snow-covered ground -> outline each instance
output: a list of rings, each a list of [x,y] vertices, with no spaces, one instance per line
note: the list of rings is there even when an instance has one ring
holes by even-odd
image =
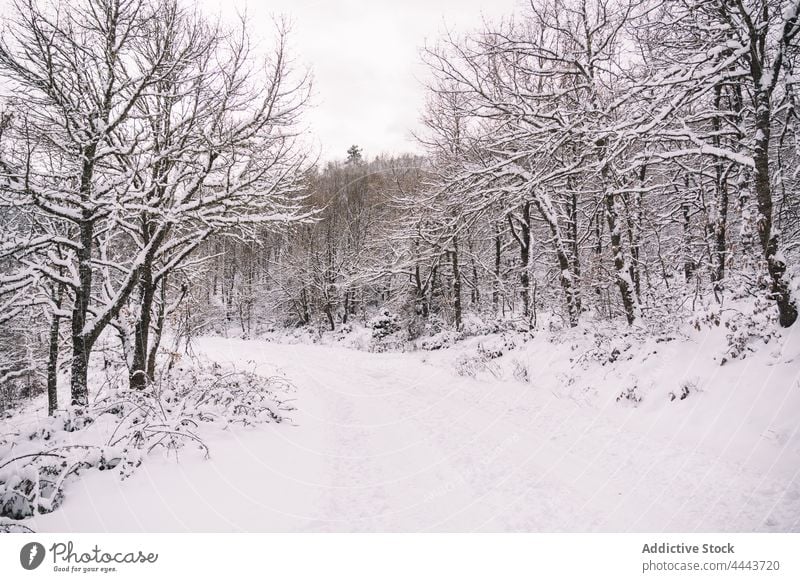
[[[276,367],[297,386],[291,422],[215,432],[207,437],[212,459],[186,453],[178,459],[149,458],[126,482],[97,470],[68,485],[62,508],[24,522],[39,531],[799,531],[800,523],[800,325],[745,358],[720,365],[712,359],[721,347],[722,329],[705,330],[676,341],[621,341],[609,357],[587,352],[588,340],[550,342],[543,334],[477,366],[468,365],[473,355],[503,342],[499,337],[475,338],[436,352],[370,353],[335,346],[205,338],[196,347],[211,358],[272,373]],[[679,398],[685,385],[689,396]]]

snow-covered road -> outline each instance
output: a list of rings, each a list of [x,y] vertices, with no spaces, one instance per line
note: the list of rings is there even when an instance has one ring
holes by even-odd
[[[203,338],[197,348],[216,360],[268,371],[277,368],[297,386],[291,422],[214,435],[210,462],[184,452],[177,467],[173,461],[148,461],[132,478],[122,483],[106,474],[94,473],[72,484],[62,509],[30,521],[33,529],[67,531],[771,531],[797,530],[800,526],[800,493],[792,457],[759,462],[759,443],[732,456],[683,432],[682,428],[616,405],[591,406],[521,382],[481,382],[459,376],[427,354],[371,354],[336,347]]]

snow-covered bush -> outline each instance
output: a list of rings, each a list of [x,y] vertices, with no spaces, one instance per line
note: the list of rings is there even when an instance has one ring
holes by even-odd
[[[478,352],[490,359],[498,358],[511,351],[517,347],[517,342],[514,335],[506,333],[497,337],[493,337],[478,344]]]
[[[643,396],[637,383],[634,383],[627,387],[620,392],[616,399],[616,402],[627,402],[631,404],[635,407],[639,405],[643,400]]]
[[[397,332],[401,330],[401,319],[399,315],[391,312],[387,309],[383,309],[379,315],[370,320],[369,326],[372,330],[372,334],[375,339],[379,340]]]
[[[32,529],[22,524],[13,522],[4,521],[0,521],[0,533],[36,533]]]
[[[347,336],[353,333],[354,329],[353,325],[350,323],[344,323],[337,327],[336,332],[336,336],[339,341],[346,340]]]
[[[398,314],[386,309],[382,309],[378,315],[370,320],[367,325],[368,329],[371,330],[371,341],[366,343],[367,350],[374,352],[397,351],[405,351],[408,338],[407,334],[402,332],[402,318]]]
[[[63,500],[63,486],[68,478],[79,475],[83,470],[94,468],[101,470],[112,469],[120,463],[124,452],[112,447],[65,444],[36,453],[18,456],[0,465],[0,516],[9,517],[13,519],[23,519],[37,513],[48,513],[59,507]]]
[[[507,319],[499,319],[492,314],[487,314],[467,313],[464,317],[461,331],[464,336],[476,336],[500,333],[507,331],[514,330],[517,324],[516,321]]]
[[[433,336],[451,328],[440,314],[430,314],[425,320],[423,331],[424,335]]]
[[[713,305],[694,314],[689,320],[690,324],[697,330],[699,331],[705,327],[718,327],[721,323],[722,317],[719,305]]]
[[[727,361],[738,358],[743,359],[749,353],[754,351],[753,343],[761,342],[766,344],[779,335],[777,323],[778,315],[773,302],[767,302],[764,298],[758,297],[752,304],[752,309],[745,312],[737,312],[723,322],[728,331],[726,338],[728,348],[720,362],[723,366]]]
[[[720,366],[734,359],[743,359],[750,353],[755,352],[755,346],[760,343],[767,344],[779,335],[778,318],[777,310],[774,303],[761,295],[757,295],[753,300],[737,301],[734,307],[724,309],[716,305],[704,310],[696,315],[690,320],[695,329],[700,330],[704,327],[717,327],[722,326],[726,328],[726,349],[720,360]]]
[[[455,370],[458,375],[476,378],[485,373],[487,373],[496,378],[502,377],[502,368],[487,355],[478,350],[472,353],[466,352],[460,354],[453,365]]]
[[[490,360],[502,357],[504,351],[499,338],[494,338],[497,340],[478,344],[477,351],[480,356],[487,360]]]
[[[669,392],[669,401],[681,400],[685,400],[693,392],[697,391],[697,384],[689,380],[682,382],[680,388],[677,393],[673,392]]]
[[[586,332],[591,342],[587,347],[587,343],[582,339],[572,344],[572,351],[581,351],[572,359],[575,364],[587,365],[590,361],[598,362],[604,366],[615,363],[619,360],[629,360],[632,356],[631,348],[635,345],[641,343],[644,339],[645,333],[632,330],[621,331],[611,326],[599,326]]]
[[[512,374],[514,378],[518,381],[526,383],[530,383],[530,374],[529,369],[527,363],[520,360],[515,357],[512,361]]]
[[[430,351],[443,349],[451,346],[460,338],[460,334],[454,331],[443,330],[430,337],[424,339],[418,343],[418,347],[423,350]]]
[[[207,456],[209,451],[197,430],[202,423],[225,429],[234,424],[247,425],[284,420],[283,413],[293,409],[275,395],[291,390],[290,384],[282,377],[266,377],[209,364],[181,362],[146,390],[130,390],[121,374],[121,381],[111,386],[87,408],[72,408],[45,419],[34,430],[20,431],[5,435],[0,440],[0,516],[18,519],[55,510],[63,501],[64,483],[90,469],[107,470],[116,469],[121,479],[129,477],[141,463],[144,456],[156,450],[174,453],[187,446]]]
[[[380,314],[372,318],[369,322],[369,326],[372,331],[372,337],[377,340],[381,340],[388,336],[398,332],[401,328],[399,315],[390,311],[387,309],[383,309]]]

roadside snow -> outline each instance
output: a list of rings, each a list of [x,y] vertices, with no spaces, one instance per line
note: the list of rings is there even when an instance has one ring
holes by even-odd
[[[273,372],[276,368],[298,387],[290,422],[245,428],[207,436],[212,458],[150,459],[124,483],[97,471],[72,484],[60,510],[24,522],[39,531],[423,531],[800,531],[800,326],[788,333],[746,358],[720,365],[712,359],[720,350],[723,331],[715,328],[675,341],[620,342],[611,362],[591,352],[590,341],[552,343],[543,334],[500,355],[491,349],[493,369],[473,377],[457,376],[454,364],[494,338],[473,339],[436,352],[366,353],[340,347],[207,338],[200,340],[197,349],[216,361]],[[512,371],[525,368],[529,382],[514,380]]]

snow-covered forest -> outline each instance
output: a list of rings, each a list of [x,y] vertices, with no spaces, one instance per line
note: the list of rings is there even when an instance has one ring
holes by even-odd
[[[305,117],[314,104],[313,75],[293,48],[290,19],[221,21],[177,0],[18,0],[1,18],[0,85],[0,529],[219,530],[668,530],[795,531],[800,529],[800,336],[797,331],[800,257],[800,0],[532,0],[474,30],[446,30],[418,49],[427,74],[415,149],[406,154],[364,151],[358,144],[328,161],[316,152]],[[192,512],[211,496],[226,500],[205,522]],[[167,496],[174,521],[164,520],[155,492]]]

